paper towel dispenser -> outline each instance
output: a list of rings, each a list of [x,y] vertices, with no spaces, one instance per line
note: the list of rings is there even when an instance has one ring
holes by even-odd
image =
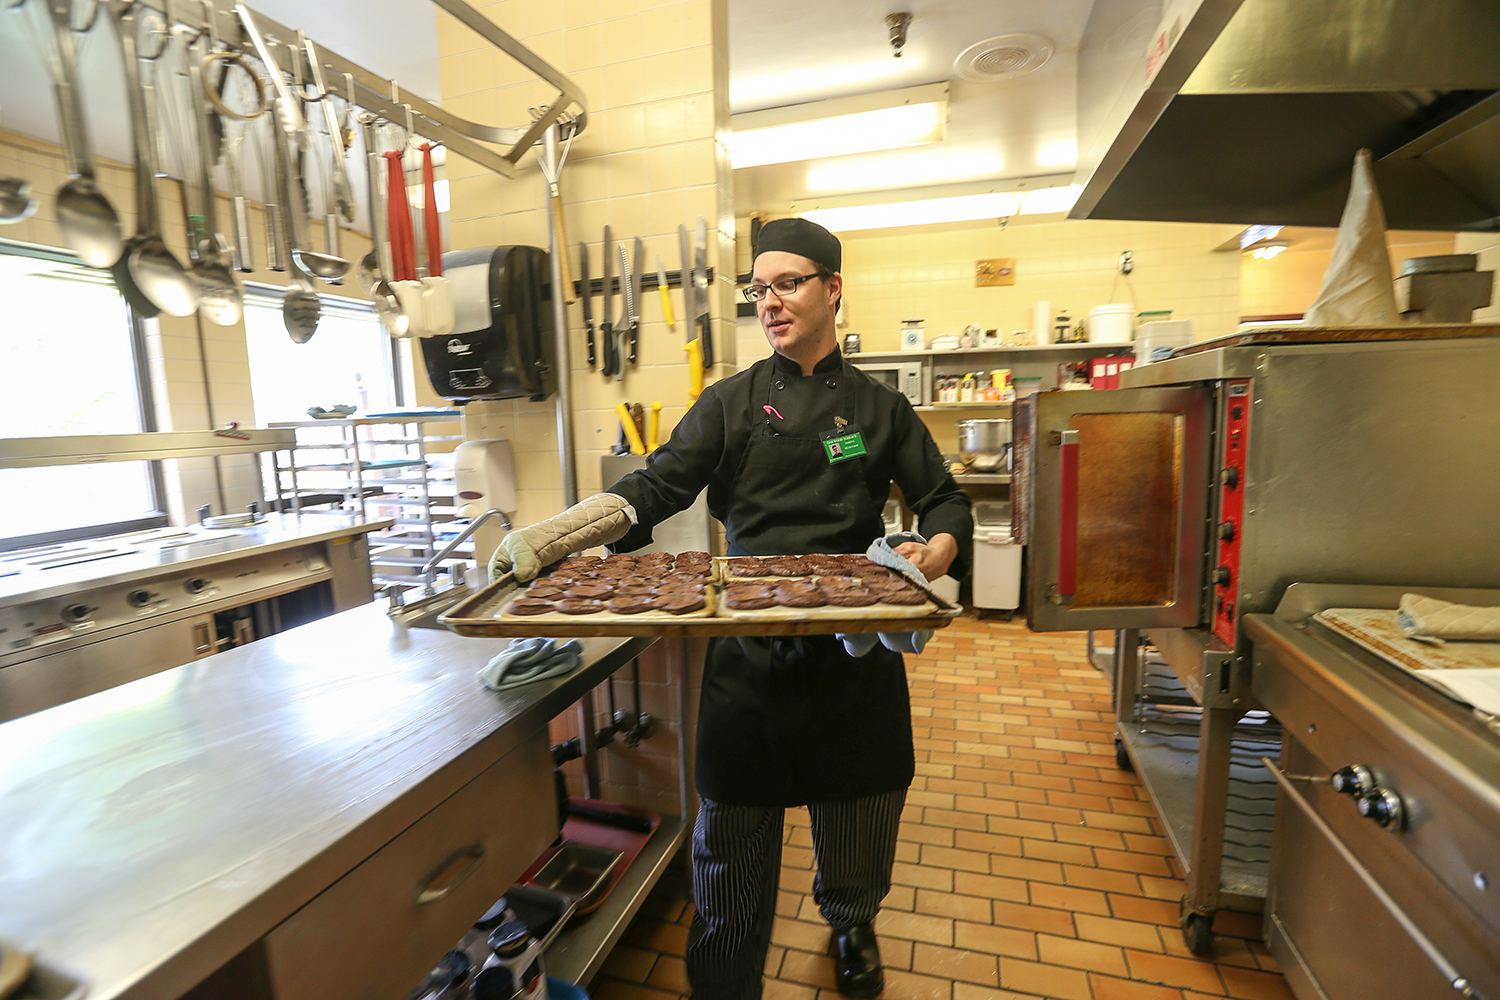
[[[420,342],[429,379],[438,396],[454,401],[524,397],[542,401],[556,390],[556,352],[549,294],[550,267],[546,250],[519,244],[450,251],[442,255],[444,273],[452,285],[455,319],[454,332],[447,336],[424,338]]]

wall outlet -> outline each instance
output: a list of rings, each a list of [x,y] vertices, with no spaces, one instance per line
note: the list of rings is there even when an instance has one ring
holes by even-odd
[[[1121,274],[1128,275],[1134,270],[1134,261],[1132,251],[1127,250],[1121,252],[1119,260],[1119,269]]]

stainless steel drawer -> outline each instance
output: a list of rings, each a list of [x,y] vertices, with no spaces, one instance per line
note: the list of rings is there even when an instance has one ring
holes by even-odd
[[[264,939],[264,955],[273,995],[279,1000],[330,1000],[337,997],[382,1000],[403,996],[557,836],[559,827],[546,728],[531,736],[270,932]]]

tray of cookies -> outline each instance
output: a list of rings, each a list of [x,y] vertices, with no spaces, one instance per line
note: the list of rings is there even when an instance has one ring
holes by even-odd
[[[453,631],[469,636],[568,638],[594,636],[645,637],[798,634],[904,631],[944,627],[962,610],[914,582],[859,555],[827,555],[712,558],[704,552],[569,557],[525,585],[508,574],[449,610],[438,619]]]

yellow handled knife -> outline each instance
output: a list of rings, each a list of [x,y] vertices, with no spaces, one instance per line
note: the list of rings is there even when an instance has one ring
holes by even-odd
[[[665,321],[670,329],[675,330],[675,322],[670,299],[665,271],[660,257],[658,254],[658,290],[661,300]]]

